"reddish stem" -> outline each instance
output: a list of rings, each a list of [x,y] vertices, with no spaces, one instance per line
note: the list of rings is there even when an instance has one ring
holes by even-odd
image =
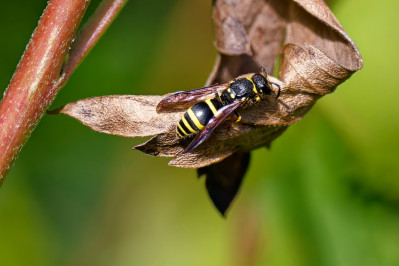
[[[60,79],[61,83],[60,86],[64,85],[72,73],[81,62],[87,55],[99,39],[104,33],[119,13],[123,7],[127,0],[104,0],[99,6],[96,11],[89,19],[79,32],[75,42],[73,43],[70,54],[70,57],[68,61],[65,65],[62,78]]]
[[[70,53],[70,58],[63,68],[62,76],[60,76],[61,68],[69,51],[73,38],[90,1],[91,0],[50,0],[31,39],[0,104],[0,186],[5,176],[25,142],[62,86],[67,82],[71,74],[92,48],[119,12],[126,0],[104,0],[77,37]]]

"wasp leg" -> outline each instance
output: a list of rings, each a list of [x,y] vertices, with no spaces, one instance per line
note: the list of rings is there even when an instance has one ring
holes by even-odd
[[[234,114],[237,116],[237,120],[233,123],[237,123],[241,121],[241,117],[236,110],[235,112],[234,110]]]

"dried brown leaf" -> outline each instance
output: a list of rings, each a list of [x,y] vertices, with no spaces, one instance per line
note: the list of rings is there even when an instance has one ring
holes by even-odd
[[[277,100],[273,96],[267,97],[258,105],[239,112],[242,116],[242,123],[234,124],[229,120],[222,124],[207,141],[186,155],[181,153],[191,140],[176,139],[175,128],[183,112],[169,113],[157,113],[155,109],[162,96],[106,96],[87,99],[68,104],[57,111],[74,117],[93,129],[100,132],[128,137],[155,136],[136,148],[150,155],[172,157],[170,165],[181,167],[196,168],[203,167],[220,161],[238,151],[246,151],[263,146],[269,146],[273,139],[283,132],[289,125],[301,119],[320,97],[331,92],[341,83],[362,66],[361,57],[355,45],[326,5],[322,0],[307,1],[303,0],[217,0],[214,5],[213,16],[215,27],[216,46],[220,53],[217,58],[214,68],[208,80],[208,84],[227,82],[242,73],[257,72],[260,66],[264,66],[269,73],[273,71],[278,55],[281,54],[280,80],[270,76],[271,81],[281,85],[281,95]]]
[[[333,91],[341,83],[362,67],[363,62],[357,47],[322,0],[216,0],[213,9],[213,17],[215,28],[215,45],[219,52],[213,69],[206,84],[224,83],[242,74],[258,72],[260,66],[265,67],[269,74],[273,72],[280,56],[279,80],[270,76],[270,80],[281,87],[281,96],[276,100],[276,90],[259,104],[246,110],[239,110],[243,121],[235,124],[233,120],[229,119],[219,126],[209,139],[187,154],[182,154],[183,149],[190,143],[191,139],[177,139],[175,129],[182,114],[181,110],[174,113],[156,113],[156,106],[163,97],[159,96],[106,96],[83,100],[69,104],[57,111],[76,118],[86,125],[97,131],[128,137],[147,136],[154,136],[153,138],[135,148],[151,155],[158,156],[174,157],[169,164],[178,167],[203,168],[209,178],[217,173],[223,173],[223,160],[234,154],[244,154],[253,149],[264,146],[269,147],[272,141],[277,137],[291,124],[301,119],[311,108],[320,97]]]
[[[49,113],[52,114],[65,114],[78,120],[85,125],[96,131],[104,133],[126,137],[139,137],[155,135],[163,133],[175,127],[176,123],[180,118],[181,114],[177,113],[172,113],[159,115],[155,109],[156,105],[163,98],[160,96],[144,96],[122,95],[116,95],[112,96],[105,96],[89,98],[70,103]]]

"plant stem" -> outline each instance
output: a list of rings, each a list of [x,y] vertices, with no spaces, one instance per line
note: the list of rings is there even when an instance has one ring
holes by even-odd
[[[101,37],[110,25],[117,16],[123,7],[127,0],[103,0],[94,13],[89,19],[79,32],[75,42],[73,43],[70,54],[70,58],[66,63],[63,70],[63,75],[60,80],[60,86],[63,86],[69,78],[72,73],[81,62],[87,55],[93,47]]]
[[[87,8],[90,0],[50,0],[16,70],[0,104],[0,185],[24,144],[60,89],[67,81],[73,71],[85,57],[117,15],[127,0],[104,0],[96,11],[78,35],[75,42],[70,50],[76,31]],[[65,62],[69,52],[69,60]]]

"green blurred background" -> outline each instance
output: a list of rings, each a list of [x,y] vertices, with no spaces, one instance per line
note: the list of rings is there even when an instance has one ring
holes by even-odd
[[[348,33],[358,45],[365,63],[364,68],[337,89],[335,93],[323,98],[302,121],[295,124],[273,143],[271,151],[264,149],[254,151],[249,171],[227,219],[223,219],[212,205],[205,191],[203,180],[197,181],[194,170],[169,167],[167,159],[150,157],[130,148],[144,139],[128,139],[97,133],[65,116],[45,116],[22,151],[0,191],[0,265],[233,265],[314,266],[399,265],[399,110],[397,102],[399,97],[397,68],[399,37],[397,33],[399,1],[387,0],[380,3],[359,0],[343,1],[332,1],[332,9]],[[52,108],[86,97],[113,94],[162,94],[172,91],[199,87],[204,84],[215,58],[211,17],[211,0],[167,0],[157,2],[138,0],[129,2],[115,22],[75,73],[54,102]],[[25,1],[1,1],[0,32],[0,89],[6,88],[47,0]],[[93,1],[87,13],[92,13],[99,1]]]

